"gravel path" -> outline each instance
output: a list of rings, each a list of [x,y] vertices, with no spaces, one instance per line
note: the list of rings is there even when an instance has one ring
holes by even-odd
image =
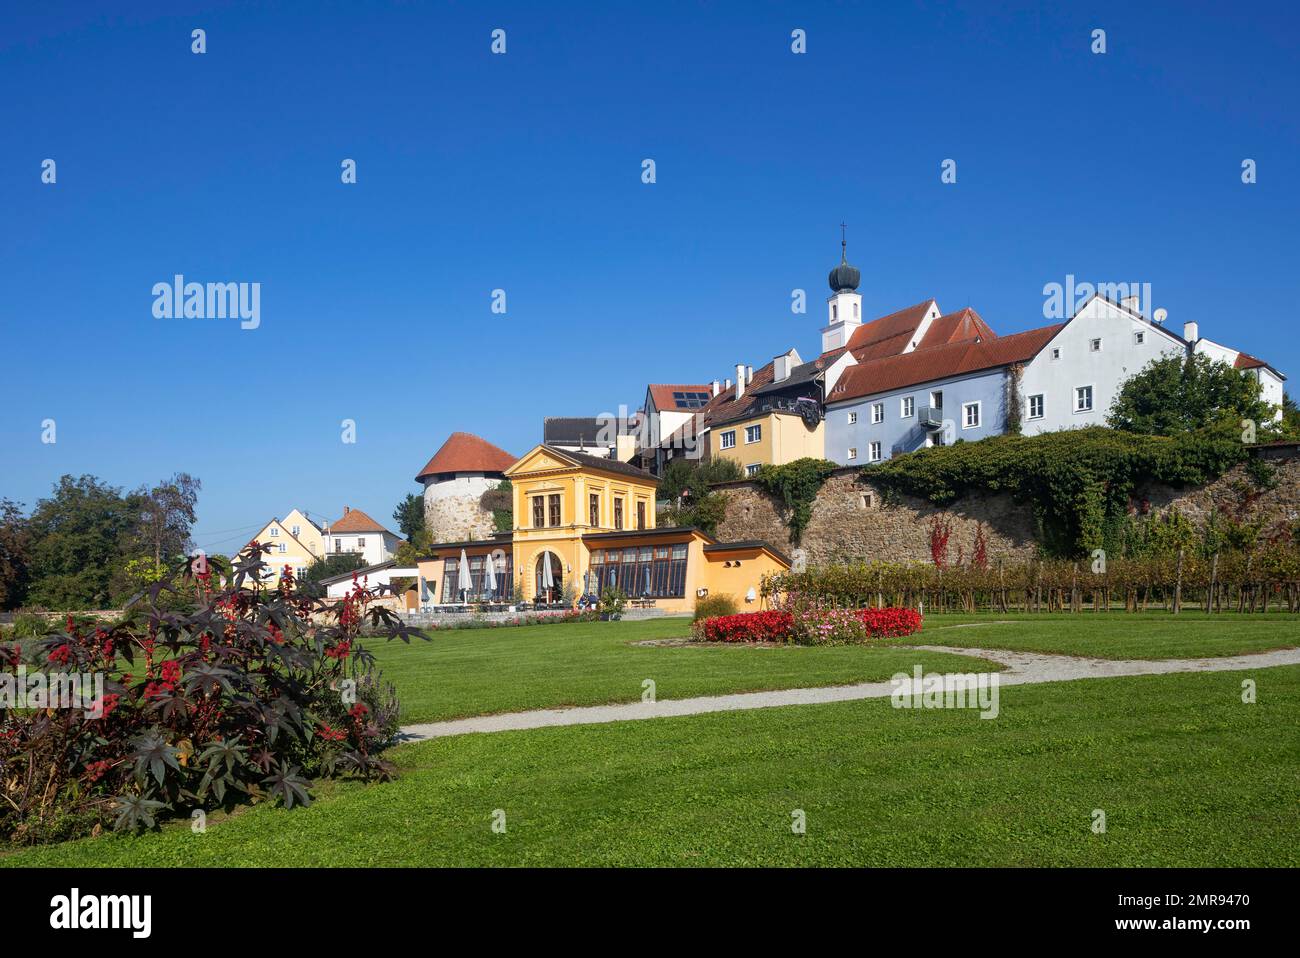
[[[891,681],[841,686],[802,688],[623,704],[526,711],[407,726],[401,729],[399,741],[415,741],[465,734],[649,719],[738,710],[836,702],[887,697],[896,689]],[[925,645],[914,648],[988,659],[1006,667],[999,674],[999,685],[1016,685],[1110,677],[1241,670],[1300,664],[1300,648],[1229,657],[1165,660],[1111,660],[1035,653]],[[973,683],[960,681],[957,687],[973,687]]]

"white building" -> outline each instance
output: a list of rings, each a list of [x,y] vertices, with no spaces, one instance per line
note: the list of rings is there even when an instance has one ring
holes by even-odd
[[[1182,336],[1141,314],[1136,296],[1115,303],[1094,295],[1050,338],[1036,356],[1024,365],[1020,388],[1022,398],[1023,432],[1027,435],[1091,425],[1104,425],[1112,403],[1124,383],[1156,358],[1201,353],[1240,369],[1247,369],[1260,382],[1264,400],[1276,405],[1279,417],[1285,377],[1259,359],[1199,337],[1198,323],[1185,322]]]
[[[332,554],[354,553],[359,555],[366,566],[379,564],[391,558],[402,541],[400,537],[385,528],[361,510],[355,510],[345,506],[344,515],[325,529],[323,535],[327,553]]]

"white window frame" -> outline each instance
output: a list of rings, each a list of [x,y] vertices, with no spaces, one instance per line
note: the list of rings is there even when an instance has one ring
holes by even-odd
[[[929,405],[933,408],[943,409],[943,390],[932,390],[929,394]]]
[[[1084,384],[1075,387],[1074,395],[1073,410],[1075,414],[1094,412],[1095,404],[1095,384]],[[1088,389],[1088,397],[1089,403],[1086,408],[1079,406],[1080,390]]]
[[[910,396],[901,397],[900,404],[900,417],[906,419],[915,417],[915,402],[914,397]]]
[[[962,404],[962,411],[963,429],[979,428],[982,424],[982,401],[973,401]],[[973,408],[975,415],[975,422],[969,422],[969,414]]]
[[[365,546],[365,537],[358,537],[356,541],[356,546],[358,550],[362,550]]]
[[[1031,395],[1027,397],[1027,413],[1026,418],[1032,420],[1044,418],[1045,410],[1045,394],[1040,393]],[[1035,415],[1033,411],[1033,405],[1036,398],[1039,404],[1039,412]]]
[[[871,404],[871,424],[878,424],[883,423],[884,419],[884,402],[876,402]]]
[[[1134,345],[1140,346],[1145,344],[1145,331],[1141,330],[1135,330],[1133,336]]]
[[[753,463],[745,465],[745,471],[746,477],[752,477],[758,474],[758,473],[761,468],[761,463]]]
[[[291,532],[294,537],[300,536],[301,530],[301,526],[296,525],[291,528]]]
[[[287,553],[287,543],[281,542],[279,544],[279,553],[283,554]]]
[[[1061,351],[1060,347],[1053,347],[1049,353],[1050,361],[1055,362],[1059,361],[1061,357]]]
[[[269,533],[270,537],[274,538],[278,537],[278,527],[274,526],[270,528]]]
[[[736,431],[733,429],[720,433],[720,449],[731,449],[735,447],[736,443]]]
[[[745,427],[745,444],[754,444],[762,441],[762,424],[755,424]],[[751,432],[753,435],[751,439]]]
[[[1102,338],[1098,337],[1090,339],[1089,347],[1091,352],[1098,352],[1102,351]]]
[[[847,413],[847,425],[853,425],[857,423],[858,416],[857,412],[853,411]]]
[[[868,452],[868,458],[870,462],[880,462],[882,459],[882,449],[880,440],[869,443]]]
[[[847,460],[851,461],[857,459],[857,447],[849,447],[847,451]]]

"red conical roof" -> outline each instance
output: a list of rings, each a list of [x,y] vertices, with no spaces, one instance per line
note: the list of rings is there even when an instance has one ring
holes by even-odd
[[[516,461],[516,457],[475,435],[463,432],[454,432],[427,463],[416,477],[416,482],[431,475],[469,472],[502,473]]]

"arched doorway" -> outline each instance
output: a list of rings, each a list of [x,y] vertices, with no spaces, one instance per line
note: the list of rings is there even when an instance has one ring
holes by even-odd
[[[555,553],[547,551],[541,554],[536,561],[534,573],[535,581],[535,601],[542,603],[553,603],[561,601],[563,593],[563,566],[559,558]],[[549,563],[550,573],[549,582],[547,581],[546,570],[547,563]]]

